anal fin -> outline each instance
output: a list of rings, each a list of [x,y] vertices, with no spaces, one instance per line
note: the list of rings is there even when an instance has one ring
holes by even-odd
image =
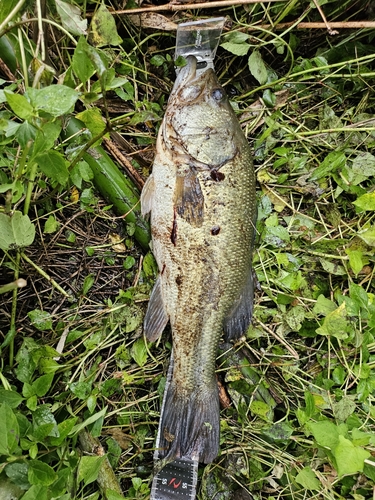
[[[252,271],[250,271],[245,284],[238,299],[235,302],[224,321],[224,329],[226,341],[238,339],[245,333],[250,324],[252,316],[253,308],[254,286],[254,280]]]
[[[147,339],[152,342],[157,340],[162,333],[169,319],[165,308],[162,296],[161,287],[161,277],[159,276],[155,284],[151,294],[149,303],[144,322],[144,333]]]

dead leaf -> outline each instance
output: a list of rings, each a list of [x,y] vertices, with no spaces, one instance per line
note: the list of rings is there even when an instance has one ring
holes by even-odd
[[[145,12],[145,13],[130,15],[128,16],[131,21],[134,25],[139,26],[143,28],[150,28],[158,30],[171,31],[177,30],[177,24],[171,21],[165,16],[157,13],[151,12]]]
[[[119,235],[115,233],[110,233],[109,236],[110,241],[112,245],[112,249],[116,252],[119,253],[123,253],[126,251],[126,247],[124,243],[123,242],[123,238]]]

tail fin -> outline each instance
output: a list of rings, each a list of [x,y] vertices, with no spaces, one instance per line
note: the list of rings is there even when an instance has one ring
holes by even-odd
[[[220,413],[217,385],[213,385],[212,389],[206,388],[197,388],[190,394],[185,394],[175,386],[173,379],[167,390],[160,426],[159,439],[159,457],[168,462],[181,457],[193,459],[205,463],[210,463],[216,458],[219,449]]]

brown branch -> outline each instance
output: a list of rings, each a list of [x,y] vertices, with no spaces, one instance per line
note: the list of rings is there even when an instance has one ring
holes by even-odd
[[[169,11],[177,11],[193,9],[200,9],[217,8],[236,5],[242,5],[264,3],[285,2],[288,0],[223,0],[219,1],[180,4],[172,2],[163,5],[121,10],[111,10],[110,13],[114,15],[133,14],[146,12]],[[91,12],[86,14],[87,17],[91,17],[95,14]]]
[[[294,25],[298,29],[326,29],[327,25],[323,22],[302,22],[295,25],[295,22],[291,22],[287,23],[281,23],[274,26],[269,24],[265,25],[258,25],[250,26],[246,29],[251,30],[265,29],[268,30],[272,29],[277,30],[286,29]],[[328,24],[332,28],[353,29],[370,28],[375,29],[375,21],[351,21],[347,22],[332,22]]]
[[[114,142],[104,137],[103,141],[106,148],[117,160],[124,168],[126,172],[136,186],[141,191],[144,184],[144,181],[138,172],[133,166],[129,160],[123,155]],[[112,138],[116,138],[116,133],[114,133]]]
[[[328,23],[325,16],[323,11],[320,6],[317,0],[313,0],[313,1],[323,20],[323,24],[324,23],[327,30],[330,35],[334,35],[338,34],[338,31],[332,30],[331,25],[332,24],[328,24]]]

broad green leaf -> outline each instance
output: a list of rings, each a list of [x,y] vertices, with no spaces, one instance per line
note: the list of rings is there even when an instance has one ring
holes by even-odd
[[[162,66],[166,60],[165,57],[159,54],[157,54],[150,59],[150,63],[155,66],[158,67]]]
[[[110,45],[120,45],[122,41],[121,37],[118,35],[116,25],[114,18],[103,2],[94,15],[90,27],[91,32],[90,35],[90,41],[94,46],[99,47]]]
[[[327,273],[338,276],[342,276],[347,274],[345,268],[341,265],[337,263],[321,258],[319,260],[323,268]]]
[[[58,431],[57,424],[54,416],[50,409],[50,405],[44,404],[46,405],[39,405],[33,413],[32,417],[33,421],[33,434],[37,439],[41,441],[48,436],[57,437],[59,436]]]
[[[309,490],[320,490],[321,488],[321,483],[320,483],[311,467],[307,466],[302,469],[297,475],[295,479],[297,483],[298,483],[306,489]]]
[[[102,116],[102,112],[97,107],[92,107],[82,112],[77,114],[76,117],[84,123],[91,133],[93,137],[95,137],[100,134],[105,130],[106,126],[105,122],[103,120]]]
[[[356,405],[353,400],[353,399],[347,396],[345,396],[338,402],[333,404],[333,411],[334,415],[337,420],[342,422],[346,421],[349,416],[354,413],[355,409],[356,409]]]
[[[340,476],[362,472],[364,467],[364,461],[371,457],[371,453],[358,446],[355,446],[351,441],[340,435],[338,444],[333,451],[337,466],[337,471]]]
[[[123,267],[126,269],[130,269],[134,266],[135,262],[135,258],[132,256],[127,256],[123,263]]]
[[[258,416],[266,420],[269,420],[269,416],[270,408],[266,402],[255,400],[251,402],[250,406],[250,410],[253,414]]]
[[[352,167],[353,173],[365,177],[370,177],[375,176],[375,156],[368,152],[361,152],[353,159]]]
[[[363,195],[358,198],[352,203],[355,205],[362,211],[375,211],[375,191],[371,191],[373,192],[363,194]]]
[[[39,360],[38,351],[39,351],[39,347],[33,339],[26,338],[21,346],[18,351],[16,356],[17,364],[16,370],[16,375],[19,381],[31,383],[31,379],[36,367]]]
[[[144,339],[142,338],[138,338],[134,343],[132,347],[130,352],[132,357],[134,360],[138,365],[138,366],[142,367],[146,364],[148,354],[147,351]]]
[[[283,272],[281,277],[278,280],[282,285],[292,291],[297,290],[302,287],[304,283],[304,279],[302,276],[301,270],[296,272],[287,273],[289,272]]]
[[[56,117],[67,114],[72,111],[75,104],[79,96],[79,93],[73,89],[67,86],[58,84],[54,84],[40,89],[36,89],[28,88],[27,93],[33,106],[40,112],[44,112]]]
[[[16,463],[18,462],[9,464],[5,468],[5,472],[7,477],[11,479],[13,483],[24,490],[27,490],[30,486],[30,482],[29,484],[27,476],[28,470],[28,463]],[[1,488],[0,486],[0,491],[2,491]]]
[[[250,44],[246,43],[225,42],[220,45],[224,48],[224,49],[238,56],[243,56],[247,54],[250,48]]]
[[[15,390],[5,390],[4,388],[0,388],[0,405],[1,403],[5,403],[11,408],[15,408],[19,406],[19,405],[24,399],[19,393],[14,391]]]
[[[18,500],[23,495],[24,491],[16,482],[1,474],[0,479],[0,491],[2,500]],[[7,465],[6,469],[9,467]]]
[[[265,231],[264,240],[269,244],[277,248],[284,247],[290,240],[290,236],[288,230],[284,227],[280,225],[275,227],[273,226],[267,226]]]
[[[19,3],[18,0],[7,0],[1,2],[0,15],[0,23],[2,23],[8,16],[12,11],[17,4]]]
[[[35,159],[43,173],[48,177],[55,181],[64,186],[68,180],[69,174],[67,167],[67,162],[64,158],[59,152],[51,150],[51,151],[46,152],[38,155]]]
[[[312,311],[316,314],[326,315],[334,311],[337,307],[337,305],[332,301],[326,298],[321,294],[322,295],[319,295],[315,305]]]
[[[293,306],[284,317],[285,320],[288,325],[292,330],[293,331],[299,331],[305,318],[305,312],[304,307],[300,306]]]
[[[323,161],[320,166],[315,169],[311,177],[312,180],[317,180],[322,178],[335,171],[340,168],[341,170],[346,163],[346,158],[345,154],[340,151],[334,151],[329,153]]]
[[[85,486],[93,482],[97,479],[99,472],[103,462],[106,458],[106,456],[82,456],[78,466],[78,482],[83,481]]]
[[[37,309],[36,309],[29,312],[28,315],[29,318],[34,327],[41,331],[50,330],[52,329],[52,319],[50,313]]]
[[[61,0],[55,0],[56,4],[56,8],[59,15],[61,19],[63,27],[72,34],[77,36],[86,34],[87,26],[87,20],[81,18],[81,13],[79,7],[68,3]]]
[[[16,137],[18,141],[22,148],[25,148],[29,142],[29,141],[33,141],[35,138],[37,133],[37,129],[30,123],[28,121],[24,121],[18,128],[18,129],[16,133]]]
[[[9,456],[13,454],[16,449],[18,445],[19,439],[19,427],[17,419],[11,408],[5,403],[0,404],[0,437],[1,435],[0,444],[0,455],[4,455]]]
[[[336,447],[339,441],[339,432],[337,427],[334,423],[327,420],[317,422],[311,422],[307,424],[308,428],[313,435],[317,443],[321,446],[326,447],[332,450]]]
[[[52,446],[59,446],[64,442],[76,423],[78,419],[77,417],[73,417],[63,421],[63,422],[59,423],[57,427],[59,435],[58,437],[50,437],[49,440]]]
[[[55,232],[56,232],[60,225],[56,219],[54,215],[50,215],[45,223],[43,233],[46,234],[51,234]]]
[[[35,394],[39,397],[43,397],[47,393],[51,386],[54,376],[53,372],[49,374],[43,375],[34,381],[32,385],[32,389],[34,393]]]
[[[22,119],[29,120],[33,115],[34,111],[33,107],[24,95],[12,93],[8,91],[5,91],[6,98],[8,103],[15,114]]]
[[[340,306],[330,313],[324,318],[323,325],[316,330],[316,333],[323,335],[332,336],[339,339],[343,339],[347,338],[347,333],[350,326],[347,318],[346,309],[346,305],[344,301]]]
[[[114,490],[108,489],[107,489],[105,493],[106,495],[107,500],[123,500],[124,497]]]
[[[0,232],[1,236],[0,241],[0,248],[3,250],[7,250],[18,247],[24,247],[32,244],[35,237],[35,227],[31,222],[28,216],[19,211],[15,211],[11,217],[3,213],[0,213]]]
[[[293,433],[293,429],[289,423],[285,421],[281,422],[274,423],[269,429],[265,429],[261,432],[269,438],[275,441],[281,441],[288,440]]]
[[[90,274],[85,277],[82,289],[82,295],[87,295],[87,294],[94,284],[95,282],[95,278],[94,274]]]
[[[356,302],[360,309],[366,310],[368,309],[370,297],[363,287],[352,282],[350,282],[349,287],[349,294],[351,299]]]
[[[374,247],[375,247],[375,226],[371,226],[371,227],[365,229],[357,233],[360,238],[368,245]]]
[[[254,50],[250,56],[248,61],[248,65],[251,73],[258,82],[262,85],[267,84],[268,74],[267,69],[260,53],[258,50]]]
[[[47,486],[37,485],[32,485],[24,495],[23,494],[22,500],[49,500],[50,497],[48,493],[48,488]]]
[[[62,129],[62,125],[60,119],[55,121],[49,121],[43,124],[42,128],[39,128],[36,134],[33,149],[33,158],[37,155],[53,148],[60,134]]]
[[[365,264],[364,263],[363,256],[363,252],[359,250],[344,249],[349,258],[349,264],[354,273],[357,275],[359,274]]]
[[[46,463],[39,460],[30,460],[28,463],[29,467],[28,472],[28,478],[29,482],[33,485],[48,486],[52,484],[57,478],[57,475],[53,469]]]
[[[95,72],[95,67],[88,56],[87,52],[89,51],[89,45],[84,37],[80,37],[72,58],[72,67],[74,72],[79,79],[82,83],[86,83],[89,79]]]

